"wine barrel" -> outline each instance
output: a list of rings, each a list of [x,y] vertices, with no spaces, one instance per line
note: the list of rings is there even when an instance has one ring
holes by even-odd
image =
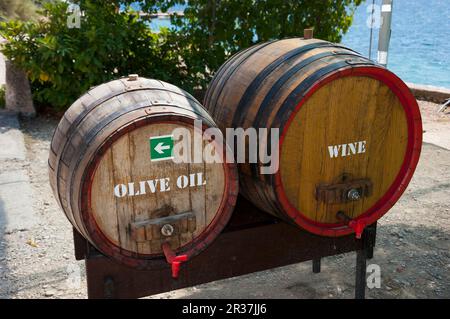
[[[230,218],[238,193],[238,173],[235,165],[229,161],[207,163],[202,159],[193,163],[176,161],[183,153],[173,153],[177,140],[173,130],[183,128],[194,137],[194,130],[199,133],[201,146],[209,145],[220,156],[226,156],[226,146],[220,145],[203,134],[206,129],[216,127],[214,122],[197,100],[183,90],[165,82],[138,77],[134,75],[95,87],[78,99],[65,113],[55,131],[51,144],[49,159],[49,172],[51,185],[57,200],[73,226],[99,251],[126,265],[139,269],[149,269],[164,262],[164,255],[173,261],[175,253],[190,258],[205,249],[221,231]],[[193,147],[193,140],[185,147]],[[201,121],[200,125],[195,126],[195,121]]]
[[[258,44],[234,55],[219,69],[206,92],[204,105],[222,130],[229,128],[279,128],[279,169],[275,174],[261,174],[261,162],[239,164],[241,193],[260,208],[297,225],[315,234],[334,237],[356,232],[359,238],[364,227],[376,221],[391,208],[405,190],[412,176],[419,158],[422,134],[421,119],[417,102],[405,84],[393,73],[346,47],[317,39],[292,38]],[[271,151],[267,140],[261,139],[258,145],[261,150]]]

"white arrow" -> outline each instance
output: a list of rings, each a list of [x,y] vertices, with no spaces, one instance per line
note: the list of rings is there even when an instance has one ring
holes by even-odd
[[[163,154],[164,152],[164,150],[166,150],[170,149],[170,146],[169,145],[165,145],[163,144],[165,143],[161,142],[153,149],[156,149],[154,150],[160,154]]]

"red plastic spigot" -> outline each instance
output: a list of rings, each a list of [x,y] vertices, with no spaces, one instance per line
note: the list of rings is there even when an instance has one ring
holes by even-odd
[[[368,223],[367,218],[362,218],[354,220],[352,219],[343,212],[341,211],[340,211],[336,213],[336,217],[348,225],[348,227],[352,228],[354,231],[357,239],[361,239],[362,234],[364,230]]]
[[[366,219],[358,219],[356,220],[351,220],[348,225],[351,228],[355,231],[355,234],[357,239],[361,239],[361,236],[364,230],[367,225],[367,223]]]
[[[174,279],[178,278],[179,273],[180,269],[181,263],[187,261],[189,256],[185,255],[178,255],[177,257],[170,247],[171,246],[167,243],[163,243],[162,246],[163,251],[166,258],[166,260],[170,265],[171,263],[172,272],[172,276]]]
[[[178,278],[178,276],[180,268],[181,263],[187,261],[188,259],[187,255],[178,255],[180,256],[176,256],[174,260],[173,260],[171,264],[172,268],[172,277],[174,278]]]

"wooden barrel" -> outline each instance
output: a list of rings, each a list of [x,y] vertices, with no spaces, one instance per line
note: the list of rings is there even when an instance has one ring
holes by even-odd
[[[173,135],[175,129],[184,128],[187,133],[200,136],[200,146],[210,146],[220,156],[226,156],[225,146],[207,139],[208,135],[202,135],[206,129],[216,127],[215,123],[199,103],[186,92],[172,85],[159,81],[131,76],[95,87],[80,98],[69,108],[61,120],[53,136],[49,158],[50,181],[56,198],[73,226],[94,246],[103,253],[129,266],[141,269],[149,269],[159,261],[164,262],[163,253],[185,255],[190,258],[208,246],[221,231],[230,218],[238,193],[237,166],[224,160],[216,163],[205,162],[203,158],[193,163],[176,161],[183,153],[175,153],[174,148],[186,135],[178,138]],[[186,144],[186,149],[193,146],[194,138]]]
[[[399,198],[409,183],[417,164],[421,147],[422,130],[420,112],[416,101],[407,86],[393,73],[343,46],[315,39],[292,38],[258,44],[233,56],[217,72],[207,91],[204,104],[221,129],[232,128],[279,128],[279,170],[271,175],[261,173],[262,162],[239,164],[241,193],[260,208],[298,225],[313,233],[326,236],[342,236],[356,231],[358,238],[365,225],[373,223],[389,210]],[[270,151],[267,140],[259,141],[259,149]]]

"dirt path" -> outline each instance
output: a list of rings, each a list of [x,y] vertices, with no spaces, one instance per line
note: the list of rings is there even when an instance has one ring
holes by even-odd
[[[450,151],[425,143],[416,173],[405,194],[392,210],[380,220],[375,255],[369,263],[379,264],[381,270],[381,288],[366,291],[369,298],[450,298]],[[22,122],[27,148],[27,160],[22,166],[29,172],[34,198],[34,209],[39,219],[38,225],[29,229],[6,234],[0,240],[0,298],[86,298],[86,285],[83,262],[76,262],[73,256],[72,228],[55,201],[48,182],[47,165],[48,152],[52,133],[58,122],[54,119],[40,117],[34,120]],[[159,295],[153,298],[349,298],[353,298],[355,253],[323,259],[321,273],[312,275],[310,262],[299,264]]]

